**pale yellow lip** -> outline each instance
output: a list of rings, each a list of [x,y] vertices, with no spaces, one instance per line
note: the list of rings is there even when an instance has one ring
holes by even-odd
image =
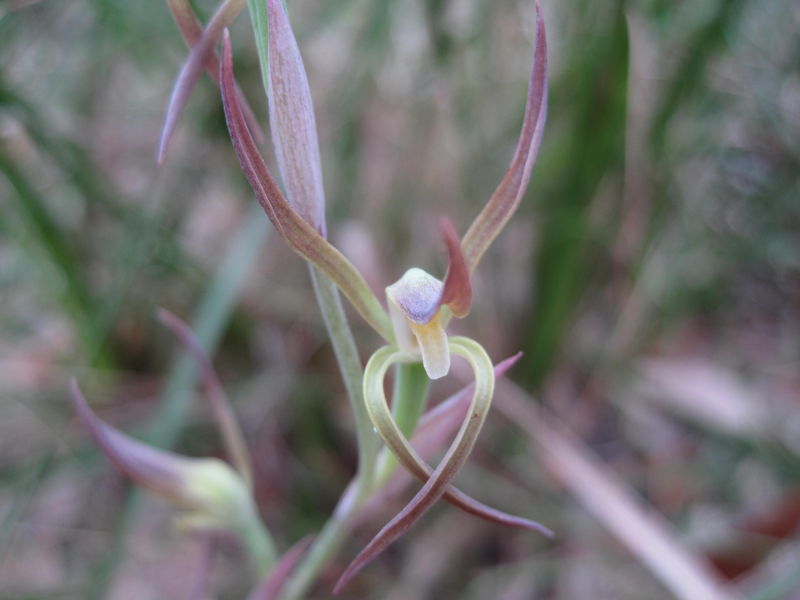
[[[450,362],[450,354],[449,345],[441,318],[441,302],[443,286],[441,281],[419,268],[411,268],[397,282],[386,288],[386,292],[397,344],[400,349],[411,354],[420,353],[425,371],[431,379],[441,378],[449,372]]]
[[[423,365],[430,379],[437,379],[445,376],[449,372],[450,364],[450,351],[448,339],[441,321],[441,312],[437,311],[434,316],[427,324],[408,323],[416,339],[422,358]]]

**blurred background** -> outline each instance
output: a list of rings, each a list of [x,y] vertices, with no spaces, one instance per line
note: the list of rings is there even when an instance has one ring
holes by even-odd
[[[735,597],[764,600],[800,598],[800,73],[800,5],[792,0],[542,0],[550,45],[550,114],[538,163],[522,207],[476,271],[474,311],[454,329],[482,342],[495,360],[525,351],[509,377],[530,395],[529,408],[549,413],[576,455],[558,451],[547,432],[515,425],[495,410],[459,482],[471,495],[500,508],[538,519],[556,531],[555,540],[485,524],[442,504],[354,582],[343,598],[659,599],[681,597],[682,560]],[[221,455],[221,445],[192,367],[171,335],[154,319],[159,306],[186,318],[209,349],[243,425],[256,464],[258,507],[283,548],[322,526],[354,471],[356,454],[347,401],[302,262],[285,247],[253,200],[230,146],[216,86],[204,75],[187,108],[165,166],[156,166],[155,153],[167,98],[187,50],[164,2],[1,0],[0,16],[0,599],[187,599],[203,558],[197,541],[174,530],[166,504],[134,490],[97,451],[70,411],[65,384],[75,375],[102,418],[125,431],[188,455]],[[446,262],[432,218],[445,214],[463,234],[506,170],[521,123],[535,32],[531,0],[289,0],[289,11],[309,72],[322,148],[330,237],[380,290],[414,265],[442,275]],[[262,123],[268,123],[252,32],[245,12],[233,27],[237,77]],[[411,488],[362,521],[311,597],[325,598],[345,564],[409,497]],[[210,597],[238,599],[246,595],[241,552],[232,544],[214,560]],[[352,315],[363,359],[379,346],[377,337]],[[670,543],[649,553],[635,543],[654,531]],[[459,385],[448,380],[432,387],[431,402],[438,402]],[[215,10],[214,1],[193,3],[204,21]],[[631,502],[641,519],[627,518]]]

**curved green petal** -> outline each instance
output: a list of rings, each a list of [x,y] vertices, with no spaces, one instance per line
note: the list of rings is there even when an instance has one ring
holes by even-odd
[[[369,562],[409,528],[440,497],[467,512],[493,521],[543,531],[542,525],[494,510],[474,500],[449,484],[466,461],[475,443],[491,404],[494,387],[494,368],[484,349],[474,341],[463,337],[450,338],[450,347],[453,352],[467,359],[475,375],[475,384],[471,404],[460,430],[438,467],[432,471],[413,449],[392,418],[383,389],[383,379],[388,368],[393,363],[407,360],[407,354],[387,346],[380,349],[372,356],[366,367],[364,381],[364,394],[368,412],[378,432],[401,463],[413,474],[425,484],[411,502],[383,528],[352,562],[339,579],[335,591],[339,590]]]
[[[423,483],[429,480],[433,469],[422,459],[398,426],[388,408],[383,388],[383,380],[390,365],[403,360],[404,354],[386,346],[375,353],[368,363],[364,380],[364,392],[369,413],[376,428],[392,453],[407,470]],[[469,513],[493,522],[535,530],[550,536],[550,531],[537,522],[508,514],[484,505],[451,485],[444,494],[444,499],[453,505]],[[494,376],[494,367],[491,374]]]

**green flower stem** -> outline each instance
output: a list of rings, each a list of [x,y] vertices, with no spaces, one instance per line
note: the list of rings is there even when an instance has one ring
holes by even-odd
[[[342,496],[333,514],[321,531],[302,562],[297,567],[285,587],[281,597],[287,599],[300,599],[315,580],[319,572],[339,549],[347,534],[352,517],[372,493],[378,449],[380,440],[374,432],[366,410],[362,392],[363,369],[353,335],[345,314],[336,284],[327,276],[313,266],[308,266],[317,299],[339,366],[355,419],[359,456],[358,469],[354,482]],[[265,92],[269,94],[268,57],[268,17],[264,0],[248,0],[248,6],[255,36]]]
[[[341,297],[335,283],[315,267],[310,267],[311,278],[317,298],[338,363],[355,419],[359,458],[358,472],[357,477],[365,489],[369,489],[372,485],[378,448],[380,441],[374,431],[364,403],[362,386],[363,370],[355,341],[341,302]]]
[[[362,389],[363,370],[354,338],[341,302],[341,297],[336,285],[329,277],[313,266],[308,265],[317,300],[327,328],[341,372],[356,422],[359,453],[358,481],[366,489],[371,488],[379,440],[373,431],[363,402]],[[269,96],[268,43],[268,16],[264,0],[248,0],[248,7],[255,37],[265,93]]]
[[[396,363],[395,368],[395,376],[392,397],[392,414],[398,427],[405,437],[410,439],[426,406],[430,382],[422,363]],[[388,451],[381,454],[378,465],[376,482],[378,487],[387,481],[394,471],[397,465],[395,457]]]
[[[281,598],[285,600],[295,600],[301,598],[313,583],[319,572],[339,549],[346,536],[353,516],[372,493],[379,440],[373,429],[366,410],[362,390],[363,371],[353,336],[345,315],[338,290],[333,282],[314,267],[309,268],[317,298],[338,362],[355,418],[359,456],[358,471],[354,481],[341,498],[334,513],[323,528],[306,556],[287,583]]]
[[[328,563],[331,557],[338,551],[346,537],[353,518],[358,511],[370,497],[372,490],[365,485],[365,480],[357,477],[342,496],[333,514],[317,536],[308,553],[287,582],[279,599],[284,600],[300,600],[315,581],[319,573]]]
[[[258,580],[266,576],[274,565],[277,559],[277,551],[273,540],[264,525],[254,505],[247,510],[235,529],[246,551],[253,571]]]
[[[392,414],[399,429],[407,437],[411,437],[426,406],[427,396],[430,385],[430,381],[421,362],[413,363],[398,363],[395,368],[395,377],[393,389],[393,395]]]

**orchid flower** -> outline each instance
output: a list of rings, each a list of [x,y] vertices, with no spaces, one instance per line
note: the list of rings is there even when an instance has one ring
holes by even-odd
[[[470,273],[513,214],[524,195],[539,148],[546,116],[547,46],[540,6],[536,0],[536,46],[521,134],[510,167],[491,198],[460,241],[451,222],[444,220],[439,224],[450,262],[443,281],[419,268],[410,268],[398,281],[386,288],[387,314],[356,268],[325,238],[324,197],[314,115],[309,87],[299,50],[281,0],[266,0],[268,15],[269,62],[268,66],[271,133],[287,196],[272,177],[250,133],[233,82],[232,55],[229,34],[224,33],[220,81],[225,114],[235,153],[257,198],[276,229],[293,250],[335,282],[360,315],[388,342],[371,356],[363,376],[363,395],[371,422],[399,463],[425,483],[413,500],[381,530],[345,571],[335,589],[340,590],[355,573],[402,533],[439,498],[488,519],[548,533],[540,524],[488,508],[449,485],[470,454],[491,404],[494,385],[493,366],[481,345],[465,337],[447,337],[446,326],[451,316],[464,317],[469,313],[472,297]],[[393,364],[421,361],[429,378],[436,379],[449,373],[451,352],[465,358],[473,369],[475,380],[472,403],[459,432],[437,468],[432,470],[416,453],[388,409],[382,386],[386,370]]]
[[[507,514],[478,502],[451,484],[468,459],[491,406],[496,376],[510,368],[517,356],[494,366],[481,344],[466,337],[447,335],[448,320],[468,316],[472,302],[471,273],[516,210],[526,190],[542,138],[547,110],[547,44],[539,0],[535,0],[536,42],[522,129],[510,166],[490,199],[461,239],[450,220],[440,219],[439,229],[448,257],[448,267],[442,279],[413,266],[385,290],[386,308],[355,266],[327,239],[324,189],[312,98],[300,51],[281,0],[250,0],[268,98],[271,136],[285,194],[270,172],[258,148],[262,133],[234,78],[231,42],[227,29],[249,0],[223,0],[203,29],[187,0],[166,0],[191,50],[174,84],[159,144],[158,159],[162,163],[182,110],[204,69],[220,86],[224,112],[234,151],[259,203],[277,231],[297,254],[330,280],[327,284],[345,323],[336,288],[349,300],[355,310],[386,342],[370,356],[363,374],[352,337],[345,341],[354,363],[347,392],[355,401],[360,453],[372,454],[365,484],[372,495],[385,483],[397,463],[423,484],[412,500],[379,531],[342,574],[333,591],[340,591],[362,568],[403,533],[439,499],[482,519],[552,535],[550,531],[535,521]],[[298,543],[269,574],[277,556],[271,538],[260,522],[252,496],[252,466],[246,446],[216,373],[188,327],[175,316],[163,310],[159,316],[195,357],[232,465],[217,459],[189,458],[148,446],[107,425],[94,414],[74,381],[70,388],[75,411],[97,445],[120,470],[143,487],[185,510],[181,523],[188,528],[232,531],[243,539],[263,581],[250,598],[273,598],[292,586],[291,575],[305,555],[309,542]],[[390,410],[383,390],[387,369],[420,362],[429,380],[447,376],[452,354],[465,358],[474,373],[473,385],[455,399],[469,403],[455,437],[436,468],[428,465],[420,448],[408,441],[441,437],[456,427],[438,425],[433,417],[421,421],[418,436],[414,435],[425,399],[402,419]],[[334,517],[363,501],[362,491],[347,490]],[[374,439],[373,427],[385,444],[381,474],[373,476],[379,453],[368,439]],[[447,405],[449,422],[464,407],[456,403]],[[312,566],[322,564],[313,544],[308,552]],[[329,528],[319,538],[337,539]],[[214,47],[222,36],[221,61]],[[398,392],[393,409],[404,399]]]
[[[546,41],[540,8],[537,1],[537,42],[522,132],[508,173],[460,243],[450,222],[442,222],[441,229],[450,260],[444,282],[418,268],[412,268],[386,290],[391,331],[384,311],[354,266],[324,239],[324,205],[313,111],[302,61],[284,9],[278,0],[268,0],[270,59],[269,64],[270,118],[279,166],[289,195],[285,197],[266,167],[246,126],[233,85],[232,60],[229,36],[225,35],[220,79],[226,117],[237,157],[267,215],[292,248],[335,281],[360,314],[390,343],[372,355],[364,375],[364,396],[371,420],[387,445],[403,465],[426,482],[413,501],[390,522],[361,553],[344,574],[336,589],[341,588],[367,561],[407,529],[431,504],[444,494],[456,504],[465,496],[448,485],[471,451],[491,403],[494,380],[491,362],[480,345],[465,338],[448,338],[444,328],[451,314],[461,318],[469,312],[472,294],[469,275],[517,207],[526,188],[542,136],[546,112]],[[421,359],[430,379],[448,374],[451,351],[466,358],[476,374],[472,407],[456,438],[437,469],[432,471],[420,460],[394,422],[383,395],[382,380],[390,364]],[[542,530],[538,524],[510,518],[509,523]]]

